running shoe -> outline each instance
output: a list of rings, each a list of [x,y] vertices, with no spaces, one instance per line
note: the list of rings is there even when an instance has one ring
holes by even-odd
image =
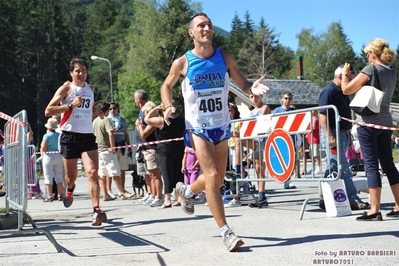
[[[163,203],[164,202],[160,199],[156,198],[148,205],[151,207],[158,207],[162,205]]]
[[[143,205],[150,205],[155,198],[149,197],[146,201],[142,202]]]
[[[225,208],[240,207],[241,205],[241,201],[238,199],[232,199],[231,201],[225,204],[224,205]]]
[[[265,199],[261,200],[256,200],[248,205],[251,208],[259,208],[266,207],[268,206],[268,202],[266,196]]]
[[[141,199],[138,200],[138,202],[143,203],[148,200],[149,197],[150,199],[151,195],[150,193],[147,193],[146,196]]]
[[[74,183],[72,190],[73,191],[68,191],[68,187],[66,190],[66,193],[64,198],[63,199],[63,203],[66,208],[70,207],[72,205],[73,201],[73,192],[76,186]]]
[[[296,189],[296,186],[289,182],[285,182],[284,185],[284,189]]]
[[[178,182],[176,185],[176,189],[177,193],[181,196],[182,200],[182,204],[181,207],[185,213],[190,215],[194,214],[194,207],[193,200],[192,198],[188,198],[185,196],[185,192],[188,186],[181,182]]]
[[[234,228],[230,228],[224,235],[223,238],[223,242],[227,250],[231,252],[236,251],[239,247],[243,245],[244,243],[241,239],[234,234],[233,229]]]
[[[100,226],[102,223],[107,221],[107,217],[106,213],[101,210],[100,208],[97,208],[95,212],[94,211],[93,216],[92,225],[95,226]]]

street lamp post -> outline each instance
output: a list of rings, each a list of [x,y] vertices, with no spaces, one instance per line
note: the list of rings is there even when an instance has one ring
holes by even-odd
[[[111,102],[113,102],[113,95],[112,78],[112,70],[111,63],[108,59],[100,57],[93,55],[91,56],[91,60],[102,60],[108,62],[110,71],[110,86],[111,98]]]

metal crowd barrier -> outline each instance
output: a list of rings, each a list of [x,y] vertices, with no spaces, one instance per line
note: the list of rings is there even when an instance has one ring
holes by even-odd
[[[28,131],[27,120],[27,114],[25,109],[17,114],[5,124],[5,136],[4,159],[5,163],[4,168],[4,173],[6,184],[6,193],[5,197],[6,203],[6,215],[10,215],[10,205],[18,211],[18,228],[15,230],[10,229],[6,230],[0,230],[0,234],[16,234],[39,233],[44,233],[49,240],[54,245],[58,252],[62,252],[61,248],[51,233],[47,230],[38,228],[30,216],[26,212],[28,201],[27,193],[28,179],[31,181],[36,181],[36,170],[35,149],[33,145],[29,146],[27,144],[27,135]],[[24,219],[28,219],[33,228],[31,229],[24,229]]]
[[[291,137],[293,145],[296,146],[297,135],[301,135],[303,145],[306,141],[306,133],[313,135],[312,122],[312,111],[317,111],[325,109],[333,109],[335,116],[335,127],[337,132],[340,132],[340,119],[338,109],[333,105],[328,105],[296,110],[281,113],[265,115],[243,119],[231,120],[233,129],[235,123],[240,123],[239,150],[241,169],[245,168],[243,164],[249,165],[253,163],[255,168],[254,158],[261,158],[259,172],[265,177],[257,178],[255,169],[253,177],[249,175],[245,176],[245,171],[248,175],[248,168],[246,171],[242,170],[240,177],[234,177],[233,171],[226,174],[225,181],[230,182],[233,188],[234,193],[224,196],[224,199],[229,198],[247,196],[252,196],[256,201],[257,199],[251,191],[247,189],[248,182],[255,183],[259,181],[269,182],[274,181],[278,181],[292,175],[293,169],[291,169],[293,162],[295,170],[300,151],[304,146],[300,147],[294,147],[294,153],[288,156],[283,156],[273,162],[266,156],[271,148],[277,151],[281,148],[276,144],[279,137],[271,134],[277,130],[284,130]],[[330,147],[325,147],[325,140],[323,140],[323,131],[319,124],[320,140],[318,154],[320,158],[320,173],[315,174],[314,172],[302,176],[299,178],[289,180],[295,183],[300,183],[313,182],[318,184],[319,196],[305,199],[303,203],[299,219],[302,220],[305,209],[308,202],[321,199],[321,182],[332,182],[338,180],[342,173],[342,169],[341,160],[346,158],[341,158],[339,133],[336,137],[337,149],[337,172],[332,172],[329,168],[326,176],[329,178],[324,178],[326,170],[322,161],[323,155],[328,156],[329,153],[324,151]],[[309,151],[311,169],[315,163],[313,152],[303,149],[303,156],[307,156],[305,152]],[[248,153],[252,152],[252,162],[247,158],[243,159],[244,152]],[[271,137],[277,141],[271,140],[267,144],[267,140]],[[278,169],[272,169],[277,163]],[[326,158],[329,162],[331,158]],[[329,119],[327,111],[327,120]],[[290,164],[291,167],[285,167]]]

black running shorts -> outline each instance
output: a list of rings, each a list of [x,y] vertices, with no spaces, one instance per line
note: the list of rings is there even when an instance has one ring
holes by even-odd
[[[88,151],[97,150],[98,148],[96,141],[95,135],[91,133],[87,134],[79,133],[75,133],[63,131],[60,137],[60,143],[61,155],[66,159],[74,159],[81,158],[81,154]]]

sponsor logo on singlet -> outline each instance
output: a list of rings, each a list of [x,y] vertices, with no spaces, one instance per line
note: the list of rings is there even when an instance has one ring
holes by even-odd
[[[222,77],[222,75],[218,72],[216,73],[196,74],[193,78],[193,80],[189,83],[194,87],[201,85],[204,81],[205,82],[207,83],[207,87],[223,87],[225,83],[225,81]]]

